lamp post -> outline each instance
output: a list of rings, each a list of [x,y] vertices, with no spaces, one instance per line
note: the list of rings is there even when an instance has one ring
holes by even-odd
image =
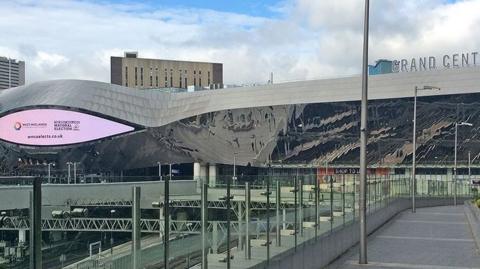
[[[468,179],[471,184],[471,153],[472,152],[468,151]]]
[[[471,127],[474,125],[473,124],[466,122],[462,122],[460,123],[456,122],[455,125],[455,145],[454,150],[455,148],[454,159],[454,206],[458,205],[457,204],[457,152],[458,130],[458,126],[467,126]]]
[[[158,162],[157,161],[158,169],[159,180],[162,181],[162,175],[161,164],[162,163]]]
[[[366,219],[366,176],[367,162],[366,158],[367,142],[368,98],[368,54],[369,32],[369,0],[365,0],[364,29],[363,57],[362,76],[361,120],[360,137],[360,192],[359,196],[360,222],[360,243],[359,264],[367,264],[367,242]]]
[[[67,167],[68,173],[67,180],[67,184],[70,184],[71,176],[71,165],[74,163],[70,162],[68,162],[66,163],[68,168]]]
[[[415,201],[416,191],[416,127],[417,97],[418,91],[427,90],[440,90],[440,88],[439,87],[429,86],[424,86],[421,88],[415,86],[414,91],[414,105],[413,126],[413,136],[412,143],[413,141],[412,172],[411,188],[412,202],[412,212],[415,213],[416,211]]]
[[[70,163],[73,164],[73,170],[74,184],[78,183],[77,182],[77,175],[76,171],[77,167],[77,164],[80,164],[80,162],[74,162]]]
[[[235,185],[237,181],[236,170],[236,153],[234,153],[233,160],[233,175],[232,180],[234,184]]]
[[[54,162],[50,162],[47,164],[48,176],[48,182],[50,185],[51,181],[51,166],[55,167],[55,163]]]

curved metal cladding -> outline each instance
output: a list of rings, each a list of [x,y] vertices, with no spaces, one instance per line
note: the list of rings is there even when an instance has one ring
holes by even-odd
[[[124,135],[102,139],[92,142],[60,147],[26,147],[0,142],[0,162],[9,167],[16,163],[18,158],[35,160],[54,159],[60,165],[72,160],[78,160],[91,171],[124,169],[153,166],[158,161],[165,163],[187,163],[196,161],[214,163],[232,163],[234,153],[239,164],[260,164],[270,160],[292,163],[313,163],[336,162],[340,164],[357,164],[358,153],[360,77],[295,82],[254,87],[171,94],[153,90],[139,90],[93,81],[67,80],[41,82],[16,88],[0,91],[0,116],[36,108],[56,108],[85,113],[136,127],[135,132]],[[424,96],[419,99],[418,107],[419,149],[418,158],[427,162],[450,161],[449,151],[453,150],[452,125],[457,120],[473,120],[474,128],[462,130],[463,138],[470,138],[473,157],[478,153],[473,146],[480,121],[476,125],[478,112],[480,85],[480,67],[401,74],[382,75],[370,77],[370,122],[369,159],[371,164],[396,164],[409,162],[411,153],[411,125],[413,106],[411,95],[415,86],[431,85],[443,88],[440,92],[419,92]]]

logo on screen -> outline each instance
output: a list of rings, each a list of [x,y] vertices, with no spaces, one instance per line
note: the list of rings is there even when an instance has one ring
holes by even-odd
[[[22,124],[20,122],[16,122],[14,125],[14,129],[18,131],[19,130],[22,128]]]

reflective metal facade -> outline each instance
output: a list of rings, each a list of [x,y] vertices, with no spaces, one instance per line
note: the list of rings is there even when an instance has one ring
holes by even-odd
[[[263,86],[188,93],[166,93],[155,91],[141,91],[120,86],[91,81],[67,80],[41,82],[0,92],[0,115],[32,107],[50,106],[84,111],[143,127],[141,131],[128,135],[73,147],[44,149],[24,148],[4,143],[0,144],[0,156],[3,165],[15,163],[18,158],[54,158],[60,165],[72,160],[79,160],[88,170],[95,171],[125,169],[154,166],[157,161],[165,163],[183,163],[198,162],[231,164],[235,153],[239,164],[263,164],[270,161],[288,163],[306,163],[322,165],[326,162],[341,164],[358,164],[358,156],[360,77],[295,82]],[[455,121],[468,120],[474,123],[474,128],[462,130],[461,134],[463,146],[471,149],[473,157],[480,152],[476,148],[476,131],[480,124],[478,117],[480,98],[480,68],[441,70],[425,72],[379,75],[370,78],[370,133],[368,158],[371,164],[390,165],[408,163],[411,157],[411,136],[413,104],[412,98],[414,86],[431,85],[441,87],[441,91],[422,92],[419,100],[418,113],[419,147],[417,154],[419,162],[438,163],[450,161],[453,148],[452,135],[452,125]]]

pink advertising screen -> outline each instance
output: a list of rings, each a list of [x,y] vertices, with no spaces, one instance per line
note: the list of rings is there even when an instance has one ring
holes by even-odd
[[[36,146],[56,146],[87,142],[128,132],[133,131],[133,127],[98,117],[83,113],[59,109],[31,109],[6,115],[0,118],[0,139],[17,144]]]

